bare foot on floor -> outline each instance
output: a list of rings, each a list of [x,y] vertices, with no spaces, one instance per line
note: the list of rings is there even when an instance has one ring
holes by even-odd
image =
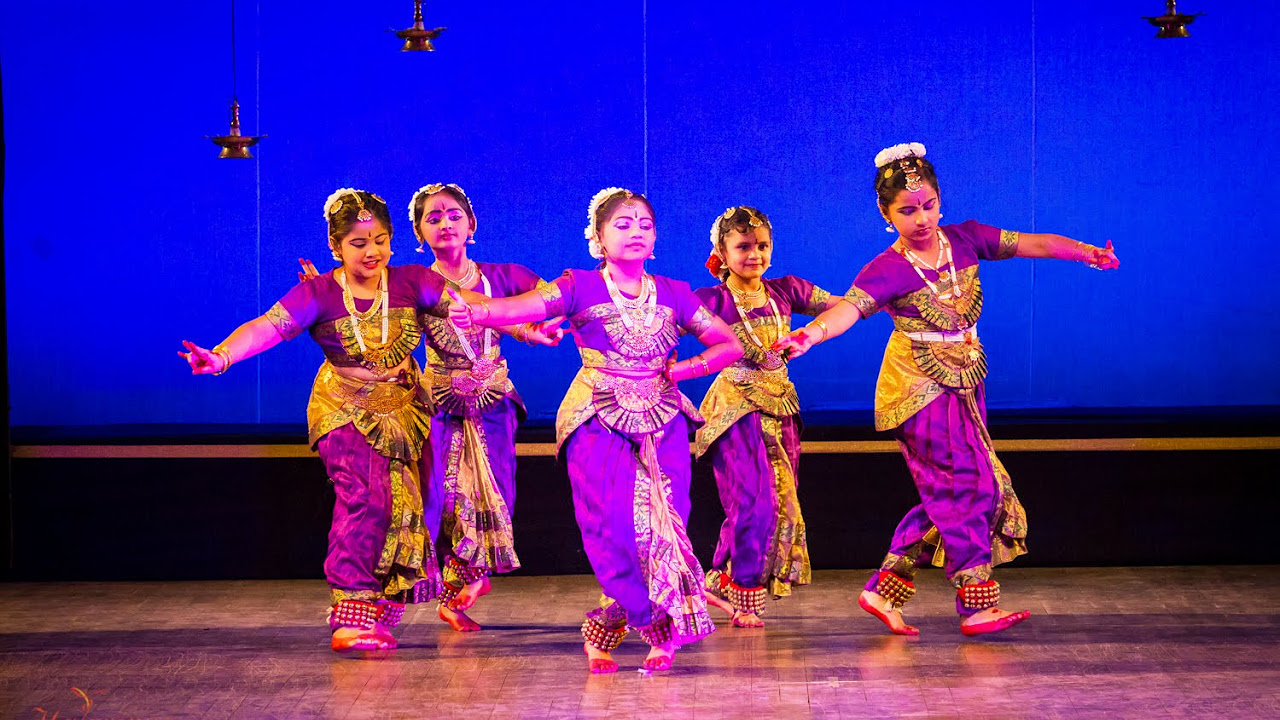
[[[439,605],[438,614],[439,618],[450,625],[455,631],[464,632],[474,632],[482,630],[481,626],[466,615],[463,611],[452,609],[445,605]]]
[[[760,628],[765,626],[764,622],[756,613],[748,613],[740,611],[735,611],[733,616],[732,623],[735,627],[748,628]]]
[[[643,668],[647,671],[664,671],[670,669],[673,663],[673,658],[677,648],[673,642],[669,642],[653,647],[644,662]]]
[[[333,631],[331,638],[331,649],[339,653],[378,651],[390,650],[396,648],[397,642],[390,632],[378,624],[372,629],[341,627]]]
[[[1030,617],[1030,611],[1009,612],[996,608],[991,608],[961,619],[961,631],[964,635],[969,636],[1000,632],[1022,622]]]
[[[619,668],[618,664],[612,659],[610,653],[599,649],[588,643],[584,643],[583,650],[589,661],[589,671],[593,674],[605,674],[616,673]]]
[[[704,596],[707,604],[715,607],[723,611],[731,616],[734,615],[734,609],[730,603],[717,595],[708,590],[704,590]]]
[[[490,592],[491,586],[489,578],[485,576],[463,587],[451,605],[456,610],[464,611],[471,608],[479,598]]]
[[[882,621],[894,634],[914,636],[919,634],[918,629],[905,623],[899,609],[893,607],[891,603],[879,594],[869,590],[864,590],[860,595],[858,601],[859,606]]]

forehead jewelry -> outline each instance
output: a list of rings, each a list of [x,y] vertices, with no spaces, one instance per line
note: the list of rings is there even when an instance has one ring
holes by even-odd
[[[918,165],[907,159],[903,159],[899,161],[900,167],[905,174],[906,180],[906,184],[905,189],[909,192],[914,192],[919,190],[923,185],[923,181],[918,171]]]
[[[355,199],[359,209],[356,215],[356,220],[362,223],[369,222],[373,219],[373,215],[369,210],[365,208],[363,201],[358,192],[352,192],[351,195]]]

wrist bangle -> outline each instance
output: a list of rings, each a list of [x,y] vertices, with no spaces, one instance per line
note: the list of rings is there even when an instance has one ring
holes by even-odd
[[[700,354],[695,357],[700,363],[702,367],[702,371],[701,376],[705,376],[711,373],[708,363],[704,355]]]
[[[529,325],[527,323],[516,326],[511,335],[518,341],[523,343],[527,342],[529,329]]]
[[[474,304],[484,310],[483,317],[476,321],[478,322],[482,322],[489,319],[491,316],[491,309],[487,301],[482,300]]]
[[[1091,247],[1080,241],[1076,241],[1076,248],[1079,253],[1078,261],[1084,263],[1088,263],[1092,255],[1089,248]]]
[[[806,326],[806,329],[811,326],[817,326],[821,331],[822,335],[814,344],[822,343],[828,337],[829,331],[825,321],[816,318]]]
[[[222,368],[212,373],[214,376],[223,374],[228,370],[233,363],[231,352],[222,344],[214,347],[211,352],[219,357],[223,360]]]

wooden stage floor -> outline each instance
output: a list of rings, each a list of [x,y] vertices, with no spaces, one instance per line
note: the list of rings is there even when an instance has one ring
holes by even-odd
[[[967,640],[959,634],[950,591],[939,572],[923,573],[907,618],[923,631],[918,640],[891,636],[852,603],[866,571],[816,572],[814,585],[770,606],[764,630],[732,629],[718,612],[716,634],[682,651],[670,672],[647,675],[635,670],[647,649],[633,633],[616,655],[624,669],[613,677],[587,674],[577,627],[598,592],[591,577],[500,577],[472,614],[486,629],[476,634],[455,633],[434,618],[434,605],[411,608],[399,633],[402,647],[384,660],[360,660],[330,653],[323,619],[328,590],[318,581],[0,584],[0,716],[7,718],[316,718],[843,717],[1070,718],[1079,717],[1280,717],[1280,566],[1139,568],[1005,569],[1000,573],[1008,609],[1030,609],[1034,617],[1002,635]]]

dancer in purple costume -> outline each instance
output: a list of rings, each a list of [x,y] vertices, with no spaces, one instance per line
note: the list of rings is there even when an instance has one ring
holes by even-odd
[[[1001,631],[1026,619],[1030,613],[1000,610],[1000,585],[991,578],[993,567],[1025,552],[1026,518],[1008,474],[995,454],[987,429],[983,381],[987,373],[986,357],[975,328],[982,308],[982,290],[978,277],[978,261],[1019,257],[1073,260],[1104,270],[1120,265],[1109,240],[1104,249],[1058,235],[1012,232],[970,221],[940,227],[940,196],[936,175],[922,145],[914,143],[889,147],[877,155],[875,187],[881,212],[897,240],[862,269],[840,303],[776,346],[796,357],[813,345],[839,334],[883,308],[894,320],[876,389],[875,428],[894,432],[922,500],[899,523],[886,557],[859,597],[859,604],[898,634],[915,635],[918,631],[904,622],[900,609],[916,592],[912,581],[917,566],[930,562],[943,568],[957,591],[956,607],[965,636]]]
[[[809,584],[811,577],[805,526],[797,494],[801,427],[798,398],[782,355],[771,346],[789,333],[792,313],[816,315],[840,301],[824,290],[794,275],[771,280],[762,277],[770,265],[773,247],[771,221],[756,208],[736,205],[718,216],[711,229],[712,252],[706,266],[723,284],[695,291],[708,309],[731,327],[744,347],[745,356],[720,372],[699,407],[706,423],[696,432],[695,456],[709,455],[726,516],[706,582],[707,601],[731,614],[735,627],[763,627],[761,613],[768,597],[790,596],[792,586]]]
[[[656,238],[653,210],[646,198],[623,189],[609,188],[596,194],[589,207],[586,233],[592,255],[604,261],[599,271],[569,270],[541,290],[512,298],[494,299],[463,292],[449,307],[450,318],[461,327],[522,322],[567,315],[584,363],[562,402],[557,418],[557,440],[566,457],[578,521],[588,557],[604,592],[600,606],[588,613],[582,629],[591,673],[608,673],[619,669],[610,654],[632,626],[651,647],[644,669],[666,670],[677,648],[713,632],[702,590],[702,572],[684,530],[689,508],[690,458],[688,444],[690,424],[701,423],[696,408],[676,387],[677,381],[718,371],[741,356],[743,350],[730,329],[703,307],[686,283],[645,273],[644,261],[651,256]],[[709,348],[704,353],[677,363],[671,355],[682,330],[695,336]]]
[[[440,528],[451,545],[443,567],[444,586],[437,614],[457,631],[477,631],[482,628],[464,612],[490,590],[489,574],[510,572],[520,566],[514,547],[512,512],[515,502],[515,432],[526,410],[508,375],[507,360],[500,355],[500,334],[489,328],[458,329],[445,318],[425,314],[419,318],[426,337],[427,367],[424,378],[436,407],[431,438],[434,465],[425,492],[427,522],[436,537]],[[514,263],[480,263],[468,258],[467,246],[475,243],[476,219],[470,200],[458,185],[433,183],[417,190],[409,204],[409,215],[421,246],[426,243],[435,259],[430,268],[444,278],[449,286],[480,293],[488,297],[509,297],[536,289],[546,284],[530,269]],[[518,340],[555,345],[560,338],[558,329],[548,338],[537,324],[532,323],[511,329]]]
[[[411,353],[422,339],[417,317],[423,313],[444,314],[444,280],[421,266],[389,267],[391,223],[385,202],[375,194],[342,188],[327,199],[324,210],[332,253],[341,266],[319,278],[298,284],[265,314],[246,323],[210,351],[183,340],[193,374],[222,374],[232,365],[309,331],[327,358],[316,376],[307,411],[310,443],[319,453],[337,493],[324,572],[331,588],[331,647],[337,651],[390,649],[397,644],[389,629],[400,622],[405,602],[424,602],[438,595],[441,583],[431,536],[424,523],[421,478],[429,470],[431,449],[426,443],[430,422],[429,399],[419,383],[419,368]]]

